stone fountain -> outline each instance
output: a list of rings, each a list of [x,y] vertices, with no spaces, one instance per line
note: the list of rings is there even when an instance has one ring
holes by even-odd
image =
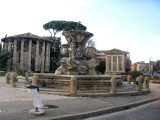
[[[69,57],[67,59],[66,57],[61,59],[60,61],[61,65],[60,66],[55,72],[56,75],[64,74],[71,75],[96,75],[95,67],[100,63],[94,58],[96,57],[92,55],[92,59],[91,60],[87,60],[85,52],[85,47],[87,42],[93,35],[92,33],[84,31],[84,30],[79,29],[79,27],[77,27],[77,30],[65,31],[61,34],[66,37],[65,38],[67,41],[69,45],[70,49]]]
[[[62,89],[72,90],[72,86],[78,90],[105,90],[110,88],[110,81],[113,76],[113,75],[97,75],[95,69],[98,65],[99,64],[98,60],[95,59],[94,53],[92,54],[91,52],[91,57],[93,57],[89,60],[87,59],[85,46],[86,48],[86,46],[87,41],[94,35],[92,33],[81,30],[81,29],[77,26],[76,30],[64,31],[63,31],[62,35],[64,36],[68,43],[70,52],[69,53],[69,57],[65,57],[60,60],[60,66],[55,72],[55,74],[51,73],[33,73],[33,75],[37,75],[38,77],[38,86],[41,87],[53,88]],[[114,75],[114,76],[116,79],[116,83],[118,86],[122,84],[123,78],[122,76]],[[76,84],[71,84],[74,83]]]

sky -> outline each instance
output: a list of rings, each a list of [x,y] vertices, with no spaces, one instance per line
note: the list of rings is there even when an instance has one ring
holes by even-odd
[[[43,29],[43,24],[53,20],[79,21],[87,27],[87,31],[92,33],[95,35],[91,38],[96,42],[96,48],[99,50],[108,50],[116,48],[121,50],[130,52],[130,58],[133,63],[137,62],[142,61],[148,62],[150,58],[150,60],[160,60],[160,5],[160,0],[0,0],[0,39],[4,38],[6,34],[9,36],[21,34],[30,32],[31,33],[40,36],[48,36],[51,34]],[[58,33],[56,37],[61,37],[62,43],[66,43],[65,37],[60,34],[62,33]]]

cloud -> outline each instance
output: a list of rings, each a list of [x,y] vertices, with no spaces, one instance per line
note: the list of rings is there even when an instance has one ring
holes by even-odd
[[[160,38],[159,38],[155,36],[151,36],[153,35],[149,36],[149,38],[155,41],[160,42]]]
[[[93,4],[92,0],[77,0],[77,1],[79,5],[89,7],[89,8],[93,6]]]

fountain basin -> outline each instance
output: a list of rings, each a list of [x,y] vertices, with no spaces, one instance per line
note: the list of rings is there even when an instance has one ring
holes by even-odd
[[[77,78],[77,90],[105,90],[110,88],[110,80],[113,76],[115,77],[117,82],[117,86],[123,85],[122,84],[122,82],[125,76],[120,75],[57,75],[49,73],[32,73],[32,75],[37,75],[38,77],[38,86],[41,87],[52,88],[65,89],[69,90],[70,88],[71,82],[71,78],[74,76]]]

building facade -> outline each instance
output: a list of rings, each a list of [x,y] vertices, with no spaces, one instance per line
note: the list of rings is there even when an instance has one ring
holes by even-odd
[[[106,61],[106,67],[105,74],[117,74],[124,73],[126,71],[130,71],[131,67],[130,53],[126,51],[119,50],[119,49],[103,50],[97,50],[96,48],[92,47],[88,47],[86,50],[86,54],[89,55],[94,53],[97,60],[98,59],[100,61]]]
[[[137,71],[143,72],[141,71],[147,71],[148,65],[148,64],[142,61],[143,62],[138,62],[136,66],[137,66]]]
[[[106,69],[105,74],[118,74],[123,73],[128,70],[129,71],[131,67],[130,53],[126,51],[124,51],[117,49],[110,49],[112,50],[100,51],[98,50],[96,53],[96,58],[102,61],[103,60],[107,61],[106,62]]]
[[[24,34],[16,35],[14,36],[6,37],[2,39],[3,45],[3,52],[6,51],[10,51],[13,53],[13,57],[9,62],[8,67],[10,71],[17,71],[19,70],[31,72],[31,71],[42,72],[49,72],[50,66],[50,48],[52,43],[53,42],[43,37],[40,37],[36,35],[30,33],[26,33]]]
[[[131,71],[135,71],[144,72],[153,72],[156,68],[156,62],[154,61],[149,61],[149,63],[145,63],[144,61],[140,61],[142,62],[137,62],[132,65],[131,67]]]

